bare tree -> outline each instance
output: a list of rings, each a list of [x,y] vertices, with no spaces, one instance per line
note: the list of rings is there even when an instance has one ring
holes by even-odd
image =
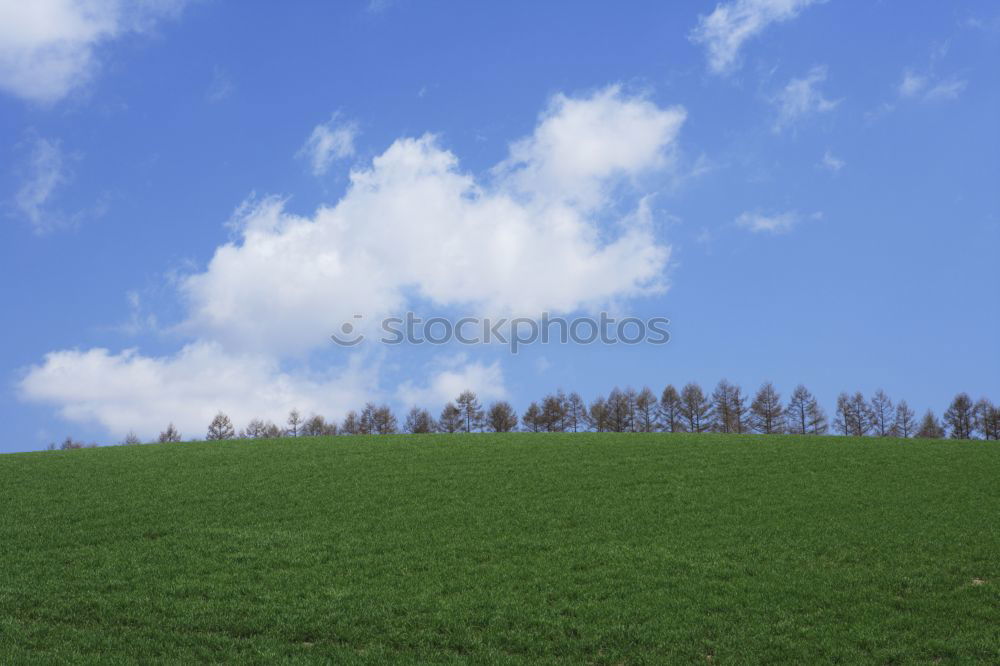
[[[337,427],[335,423],[328,423],[321,415],[313,415],[302,424],[301,433],[304,436],[332,436],[337,434]]]
[[[913,436],[916,428],[915,415],[913,410],[909,408],[905,400],[900,400],[896,406],[892,429],[893,436],[908,438]]]
[[[518,424],[517,414],[511,405],[505,401],[498,401],[491,404],[488,410],[486,420],[487,426],[491,431],[496,433],[503,432],[510,432],[516,429]]]
[[[429,411],[414,406],[407,415],[404,426],[405,432],[413,434],[428,434],[437,431],[437,425]]]
[[[787,406],[785,410],[786,424],[788,431],[793,434],[807,434],[809,431],[809,406],[816,401],[815,397],[801,384],[794,389],[791,395]]]
[[[892,400],[886,394],[882,389],[878,389],[871,399],[869,406],[869,412],[871,416],[872,426],[874,433],[879,436],[885,437],[893,434],[894,408]]]
[[[181,441],[181,435],[171,422],[165,431],[161,432],[158,437],[158,441],[161,443],[176,443]]]
[[[572,392],[567,396],[566,403],[566,410],[567,428],[575,432],[585,427],[587,420],[587,408],[581,396],[577,392]]]
[[[450,401],[442,410],[439,420],[439,427],[442,432],[449,433],[454,433],[462,430],[464,426],[464,420],[462,410]]]
[[[556,393],[545,396],[542,401],[540,419],[539,423],[540,429],[551,432],[565,432],[568,419],[568,407],[566,398],[561,390]]]
[[[542,410],[536,402],[532,402],[525,411],[522,417],[522,426],[525,431],[536,432],[543,430],[544,420]]]
[[[972,401],[967,393],[962,392],[955,396],[952,402],[944,414],[944,421],[948,428],[952,439],[972,439],[975,423],[975,409]]]
[[[588,408],[586,419],[588,426],[597,432],[605,432],[609,430],[609,422],[607,402],[603,396],[599,396],[593,400]]]
[[[340,429],[341,433],[348,435],[356,435],[361,434],[361,427],[359,415],[355,410],[349,410],[346,414],[342,422]]]
[[[817,400],[813,399],[808,405],[807,412],[807,421],[808,427],[807,434],[816,435],[822,435],[827,433],[828,428],[827,417],[824,410]]]
[[[398,423],[396,417],[388,405],[384,404],[375,408],[373,413],[372,426],[372,430],[373,434],[384,435],[395,434],[398,430]]]
[[[238,437],[241,439],[256,439],[261,437],[265,427],[264,421],[253,417],[239,433]]]
[[[944,430],[932,411],[928,409],[921,421],[919,428],[915,435],[916,438],[927,439],[942,439],[945,435]]]
[[[482,408],[475,393],[470,390],[466,390],[459,395],[456,401],[457,406],[461,412],[463,423],[462,429],[469,434],[475,429],[481,429],[484,417],[484,413]]]
[[[992,404],[987,398],[983,397],[976,404],[974,409],[975,413],[974,417],[975,429],[982,435],[984,440],[996,440],[1000,439],[1000,408]]]
[[[84,443],[71,439],[73,438],[68,435],[61,444],[59,448],[62,450],[70,450],[81,449],[85,447]]]
[[[299,436],[299,428],[302,422],[301,416],[297,409],[292,409],[289,413],[287,420],[288,430],[287,428],[287,433],[293,437]]]
[[[127,446],[132,446],[141,444],[141,441],[137,435],[133,431],[129,431],[126,436],[122,441],[122,445]]]
[[[634,430],[637,393],[630,387],[623,391],[616,387],[609,393],[606,404],[608,430],[615,432],[629,432]]]
[[[637,395],[635,400],[636,410],[636,424],[635,429],[639,432],[656,432],[658,425],[658,402],[656,396],[650,388],[644,387]]]
[[[873,424],[873,417],[869,406],[861,392],[857,392],[852,396],[842,392],[837,398],[837,414],[835,420],[835,426],[840,434],[859,437],[867,435],[871,431]]]
[[[762,434],[780,434],[784,429],[784,410],[781,403],[780,395],[771,382],[765,382],[758,390],[750,406],[750,418],[753,429]]]
[[[377,427],[376,424],[376,414],[377,406],[372,402],[367,402],[360,413],[358,419],[358,434],[363,435],[369,435],[376,434]]]
[[[213,419],[208,428],[206,440],[224,440],[233,439],[236,433],[232,423],[228,416],[220,411]]]
[[[711,425],[710,417],[711,407],[700,386],[693,382],[685,385],[681,392],[681,412],[687,431],[694,433],[699,433],[707,431]]]
[[[669,432],[684,432],[684,427],[682,412],[682,405],[681,398],[676,389],[672,385],[668,385],[664,390],[659,401],[659,420],[664,431]]]

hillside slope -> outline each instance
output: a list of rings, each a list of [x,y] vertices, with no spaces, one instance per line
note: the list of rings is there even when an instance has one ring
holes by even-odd
[[[0,663],[119,660],[146,662],[332,660],[341,663],[611,663],[870,662],[1000,662],[1000,448],[983,443],[705,435],[515,434],[313,439],[156,445],[0,456]]]

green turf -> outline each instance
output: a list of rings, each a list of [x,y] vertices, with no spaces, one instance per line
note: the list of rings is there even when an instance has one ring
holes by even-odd
[[[741,436],[512,434],[320,439],[157,445],[0,456],[0,663],[130,662],[537,663],[1000,663],[1000,447],[984,443]]]

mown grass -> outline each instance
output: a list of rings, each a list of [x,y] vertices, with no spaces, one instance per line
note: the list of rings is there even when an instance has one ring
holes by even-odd
[[[157,445],[0,456],[0,663],[114,662],[553,663],[1000,663],[1000,448],[983,443],[742,436],[514,434],[321,439]]]

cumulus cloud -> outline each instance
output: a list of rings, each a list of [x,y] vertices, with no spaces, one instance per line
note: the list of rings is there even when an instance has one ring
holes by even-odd
[[[773,127],[774,131],[778,132],[788,127],[804,117],[816,113],[832,111],[842,100],[832,100],[826,99],[818,87],[826,80],[827,70],[825,66],[816,66],[811,69],[805,77],[791,79],[784,89],[772,98],[772,103],[777,107],[778,116]]]
[[[157,20],[164,16],[177,14],[186,0],[144,0],[140,3],[123,0],[31,0],[22,2],[0,2],[0,89],[27,100],[43,103],[56,102],[91,79],[98,65],[97,47],[124,34],[145,31]]]
[[[239,218],[239,238],[218,248],[205,271],[184,278],[181,289],[190,309],[184,330],[242,348],[277,353],[297,353],[328,342],[328,334],[360,312],[370,322],[401,309],[412,295],[439,307],[463,307],[472,314],[538,316],[542,311],[564,312],[663,289],[662,276],[670,248],[655,239],[650,215],[642,209],[601,226],[615,186],[666,165],[685,112],[678,108],[659,108],[644,98],[627,97],[614,87],[583,99],[557,97],[530,138],[513,143],[509,156],[483,180],[461,170],[456,157],[432,135],[397,140],[368,167],[353,171],[343,199],[306,217],[287,212],[282,199],[269,198],[246,207]]]
[[[487,365],[480,362],[465,363],[465,355],[459,355],[446,364],[453,365],[434,372],[426,384],[418,384],[411,381],[405,382],[398,388],[397,397],[404,406],[423,406],[437,408],[452,400],[466,389],[474,391],[481,401],[501,399],[507,396],[502,370],[498,361]]]
[[[280,423],[292,408],[306,415],[314,413],[336,416],[357,405],[359,397],[375,391],[372,372],[355,363],[334,375],[314,377],[304,373],[285,373],[274,359],[259,355],[231,354],[216,343],[196,342],[183,347],[176,355],[162,357],[145,356],[132,348],[116,354],[102,348],[58,351],[47,354],[41,364],[29,368],[19,386],[22,399],[57,405],[60,415],[69,421],[101,425],[116,437],[131,431],[149,439],[172,421],[185,436],[201,438],[209,421],[219,409],[228,414],[238,426],[254,418],[270,419]]]
[[[377,377],[354,368],[335,376],[313,376],[302,364],[312,349],[332,345],[328,336],[359,312],[370,322],[416,301],[469,314],[535,316],[612,303],[620,299],[661,291],[670,248],[655,237],[645,176],[673,165],[675,143],[686,113],[680,107],[663,107],[612,87],[581,97],[555,96],[530,136],[512,143],[508,157],[480,177],[460,169],[457,157],[431,135],[396,140],[368,165],[354,170],[342,199],[303,217],[287,211],[285,199],[273,197],[250,201],[236,212],[235,239],[217,248],[205,270],[181,276],[177,284],[188,313],[176,331],[194,340],[174,355],[152,358],[132,349],[117,354],[104,349],[56,351],[28,370],[19,386],[24,399],[55,404],[66,419],[98,422],[116,434],[170,421],[198,436],[216,410],[224,410],[241,423],[253,416],[276,418],[291,408],[330,415],[361,402],[377,390]],[[397,396],[404,401],[440,401],[470,387],[486,400],[504,395],[501,365],[463,361],[437,369],[425,385],[405,384]],[[290,359],[298,370],[282,369]]]
[[[805,219],[796,211],[788,211],[769,215],[758,212],[745,212],[737,217],[736,224],[753,232],[758,233],[782,234],[790,231]],[[823,215],[817,212],[809,216],[810,219],[820,219]]]
[[[697,25],[690,34],[690,40],[705,46],[710,70],[715,73],[725,73],[735,69],[739,61],[739,52],[745,42],[763,32],[769,25],[793,19],[805,8],[822,0],[732,0],[717,4],[712,14],[700,16]]]
[[[317,176],[325,175],[334,161],[352,156],[355,152],[354,141],[358,131],[357,124],[350,122],[341,122],[337,113],[327,122],[316,126],[297,155],[308,160],[313,174]]]

